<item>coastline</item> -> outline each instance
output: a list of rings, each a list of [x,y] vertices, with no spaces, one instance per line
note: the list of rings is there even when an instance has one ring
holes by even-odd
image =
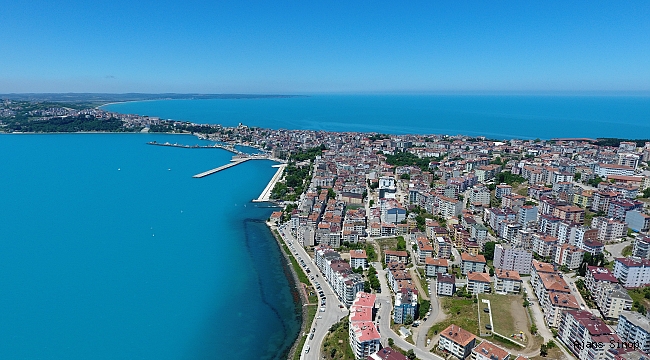
[[[290,282],[298,293],[299,302],[295,305],[299,305],[301,309],[301,322],[300,331],[294,340],[292,345],[287,354],[287,359],[293,359],[295,355],[296,351],[300,351],[297,348],[301,341],[302,335],[308,327],[308,320],[310,324],[313,319],[308,319],[308,314],[307,305],[309,305],[309,301],[305,296],[305,292],[300,290],[301,283],[295,268],[291,264],[291,255],[286,253],[285,249],[288,245],[281,236],[278,235],[277,226],[268,221],[264,221],[272,235],[275,239],[281,253],[286,262],[289,263],[288,267],[291,273],[291,277]]]

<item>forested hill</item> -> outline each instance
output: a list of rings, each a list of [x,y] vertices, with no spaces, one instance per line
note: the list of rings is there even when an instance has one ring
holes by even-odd
[[[111,132],[117,132],[130,131],[123,126],[122,120],[115,118],[103,119],[97,118],[91,115],[80,115],[78,116],[55,117],[45,120],[36,120],[7,122],[4,131],[7,132],[35,132],[42,133],[73,132],[88,132],[92,131]]]

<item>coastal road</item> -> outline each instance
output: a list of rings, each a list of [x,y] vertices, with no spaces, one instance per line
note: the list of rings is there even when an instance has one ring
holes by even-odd
[[[413,349],[417,357],[418,358],[424,360],[444,360],[443,358],[434,354],[423,348],[419,348],[402,338],[390,328],[390,323],[392,307],[392,303],[391,292],[387,284],[386,272],[382,267],[381,263],[374,263],[373,265],[377,270],[377,275],[381,284],[381,293],[376,294],[379,307],[377,321],[381,338],[381,342],[384,347],[388,346],[388,338],[392,338],[395,345],[405,350]]]
[[[340,301],[323,276],[318,268],[304,248],[300,245],[290,232],[288,227],[280,226],[278,232],[300,264],[300,258],[304,261],[306,269],[310,270],[308,276],[313,287],[316,288],[316,283],[320,284],[322,290],[325,296],[326,301],[325,312],[320,312],[322,297],[319,297],[318,304],[319,309],[316,313],[316,318],[309,329],[304,329],[308,336],[302,349],[295,349],[301,352],[300,360],[319,360],[322,358],[320,352],[321,345],[323,340],[327,334],[330,327],[348,315],[348,311]],[[312,339],[308,338],[312,332],[314,335]],[[305,319],[307,323],[312,319]],[[305,351],[309,345],[309,352]]]

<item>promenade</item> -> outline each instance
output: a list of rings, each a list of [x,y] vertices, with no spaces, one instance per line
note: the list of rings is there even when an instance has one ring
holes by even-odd
[[[285,168],[286,168],[287,164],[281,164],[277,165],[273,165],[273,167],[277,167],[278,169],[267,185],[258,198],[253,200],[253,202],[266,202],[270,200],[270,196],[272,191],[276,184],[281,178]]]

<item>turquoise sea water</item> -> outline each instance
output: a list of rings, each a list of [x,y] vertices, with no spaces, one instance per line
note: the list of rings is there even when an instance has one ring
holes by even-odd
[[[305,97],[245,99],[183,100],[165,100],[112,104],[104,107],[110,111],[155,116],[170,119],[234,126],[241,122],[247,125],[271,128],[324,130],[333,131],[370,131],[397,134],[437,134],[483,136],[502,139],[510,138],[601,137],[650,138],[650,97],[616,96],[538,96],[382,95],[317,95]]]
[[[301,316],[294,300],[293,285],[287,279],[286,264],[267,228],[260,220],[268,217],[273,209],[258,207],[248,201],[257,197],[275,172],[271,161],[250,161],[202,179],[193,179],[192,175],[229,162],[232,154],[218,149],[186,149],[145,145],[151,140],[196,144],[199,140],[190,136],[124,134],[0,135],[0,185],[3,202],[0,214],[0,359],[281,359],[299,332]]]

